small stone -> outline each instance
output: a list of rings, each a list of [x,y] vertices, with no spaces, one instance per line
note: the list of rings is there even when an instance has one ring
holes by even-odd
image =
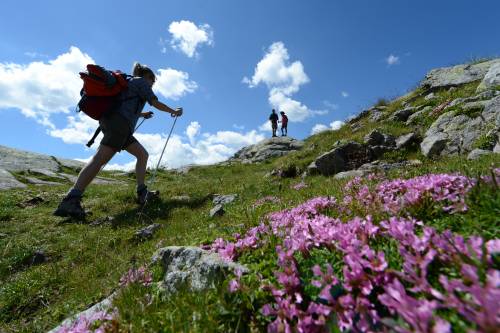
[[[224,215],[225,211],[222,204],[218,204],[213,208],[211,209],[209,214],[212,218],[216,216],[220,216]]]
[[[162,226],[159,224],[152,224],[148,226],[137,231],[134,236],[136,240],[142,241],[153,238],[154,233]]]
[[[47,259],[43,250],[37,250],[33,255],[31,263],[32,265],[36,265],[41,264],[47,261]]]
[[[91,226],[97,226],[107,224],[111,225],[113,223],[114,219],[114,217],[112,216],[105,216],[107,217],[100,218],[94,221],[89,224]]]
[[[336,179],[344,179],[354,177],[362,177],[367,173],[363,170],[352,170],[348,171],[342,172],[336,174],[334,177]]]
[[[493,152],[491,151],[480,149],[474,149],[468,154],[467,159],[470,160],[475,160],[479,158],[484,155],[490,154]]]
[[[434,93],[432,92],[426,96],[425,97],[424,99],[427,101],[429,101],[435,99],[436,99],[436,97]]]
[[[221,195],[215,194],[213,200],[213,204],[216,205],[220,204],[223,205],[231,203],[236,199],[237,195],[238,194]]]

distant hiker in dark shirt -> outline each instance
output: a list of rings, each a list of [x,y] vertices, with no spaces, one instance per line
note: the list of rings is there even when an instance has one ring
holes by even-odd
[[[147,198],[156,192],[149,192],[145,184],[145,176],[148,157],[148,153],[132,134],[139,117],[152,118],[153,112],[142,112],[146,102],[161,111],[167,112],[174,116],[182,116],[182,109],[173,109],[159,101],[152,89],[156,79],[154,72],[148,67],[135,62],[133,69],[133,76],[128,81],[128,89],[122,92],[122,102],[119,108],[104,115],[99,122],[104,136],[94,156],[81,171],[75,183],[54,212],[55,216],[82,218],[86,215],[81,205],[82,196],[86,188],[96,176],[105,164],[118,152],[124,150],[136,157],[137,200],[139,204],[144,204]],[[135,98],[129,97],[139,97],[139,101]]]
[[[276,137],[277,136],[276,133],[278,125],[278,119],[279,119],[277,114],[276,113],[275,109],[272,109],[272,112],[270,116],[269,117],[270,123],[271,121],[272,133],[272,137]]]
[[[282,111],[280,112],[281,116],[281,128],[282,136],[287,136],[287,130],[288,118],[285,113],[286,112]]]

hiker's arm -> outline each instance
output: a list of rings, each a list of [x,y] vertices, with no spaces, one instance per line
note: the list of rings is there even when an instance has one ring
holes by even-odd
[[[182,110],[175,110],[171,108],[163,103],[156,99],[152,101],[151,105],[157,109],[161,111],[167,112],[173,115],[174,116],[181,116],[182,114]]]

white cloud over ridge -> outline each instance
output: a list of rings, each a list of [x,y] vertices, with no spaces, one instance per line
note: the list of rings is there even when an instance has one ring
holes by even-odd
[[[314,125],[311,131],[311,135],[317,134],[324,131],[331,130],[337,130],[341,128],[344,124],[344,122],[342,121],[336,120],[329,124],[329,126],[322,124],[318,124]]]
[[[209,24],[203,24],[196,26],[196,24],[190,21],[184,20],[179,21],[175,21],[170,24],[168,30],[172,36],[170,43],[172,48],[183,53],[187,56],[191,58],[198,56],[197,49],[201,45],[205,44],[210,46],[213,45],[213,31]]]
[[[252,88],[262,84],[266,85],[269,91],[269,105],[278,111],[285,111],[291,122],[301,122],[310,117],[316,114],[326,114],[325,110],[316,111],[310,109],[305,105],[298,101],[294,100],[291,96],[299,91],[301,86],[310,81],[301,62],[297,61],[290,63],[290,57],[284,43],[280,42],[275,42],[268,48],[267,52],[261,60],[256,65],[252,78],[244,77],[242,82]]]

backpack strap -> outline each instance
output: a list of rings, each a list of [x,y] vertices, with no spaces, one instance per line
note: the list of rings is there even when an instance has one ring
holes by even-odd
[[[98,136],[101,131],[101,127],[99,126],[94,133],[94,134],[91,139],[90,139],[86,145],[86,146],[90,148],[93,144],[97,136]]]

